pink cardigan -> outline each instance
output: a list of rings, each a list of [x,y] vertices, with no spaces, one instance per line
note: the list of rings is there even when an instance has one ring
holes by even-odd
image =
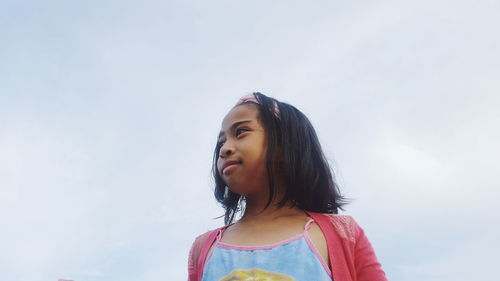
[[[330,265],[334,281],[387,281],[384,271],[382,270],[371,245],[364,233],[363,229],[356,223],[352,217],[348,216],[307,212],[307,214],[315,220],[325,236],[327,242]],[[204,266],[211,247],[215,241],[218,232],[228,226],[226,226],[201,235],[197,237],[191,248],[188,265],[189,277],[188,281],[201,281]]]

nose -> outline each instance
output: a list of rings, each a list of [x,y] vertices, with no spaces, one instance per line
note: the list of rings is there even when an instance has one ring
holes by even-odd
[[[227,145],[227,141],[221,148],[219,153],[219,157],[222,158],[228,157],[234,153],[234,148],[231,146]]]

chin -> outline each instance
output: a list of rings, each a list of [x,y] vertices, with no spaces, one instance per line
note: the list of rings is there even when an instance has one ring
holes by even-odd
[[[248,196],[249,195],[258,193],[258,190],[256,190],[245,188],[236,188],[228,186],[230,190],[234,193],[244,196]]]
[[[230,190],[234,193],[236,193],[240,195],[246,195],[252,192],[250,191],[246,188],[236,185],[232,184],[234,185],[227,185]]]
[[[245,191],[241,189],[235,188],[228,186],[230,190],[234,193],[241,195],[246,195],[246,192]]]

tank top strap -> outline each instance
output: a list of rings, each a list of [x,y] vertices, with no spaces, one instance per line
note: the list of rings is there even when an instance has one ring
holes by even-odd
[[[220,242],[222,234],[222,229],[219,229],[216,237],[216,242]]]
[[[217,234],[216,237],[216,243],[220,242],[220,241],[222,237],[223,232],[231,225],[227,225],[219,229]]]
[[[310,229],[311,225],[314,221],[314,219],[309,217],[304,227],[304,232],[308,231]]]

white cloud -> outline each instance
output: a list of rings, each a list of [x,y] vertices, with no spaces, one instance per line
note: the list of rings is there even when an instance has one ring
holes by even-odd
[[[214,201],[209,183],[211,154],[222,117],[239,96],[257,89],[295,105],[311,117],[325,149],[335,166],[347,195],[356,199],[347,209],[364,226],[392,280],[458,280],[473,273],[468,268],[483,268],[481,280],[490,280],[495,236],[500,229],[490,222],[498,220],[499,179],[497,169],[499,129],[499,48],[497,2],[446,1],[357,3],[346,4],[323,1],[313,5],[290,1],[239,3],[231,1],[147,2],[141,4],[107,1],[96,3],[55,5],[30,5],[21,13],[15,4],[4,3],[12,28],[0,31],[6,39],[0,48],[0,186],[0,216],[3,226],[0,236],[0,280],[132,280],[185,279],[187,251],[195,236],[222,223],[211,219],[223,213]]]

